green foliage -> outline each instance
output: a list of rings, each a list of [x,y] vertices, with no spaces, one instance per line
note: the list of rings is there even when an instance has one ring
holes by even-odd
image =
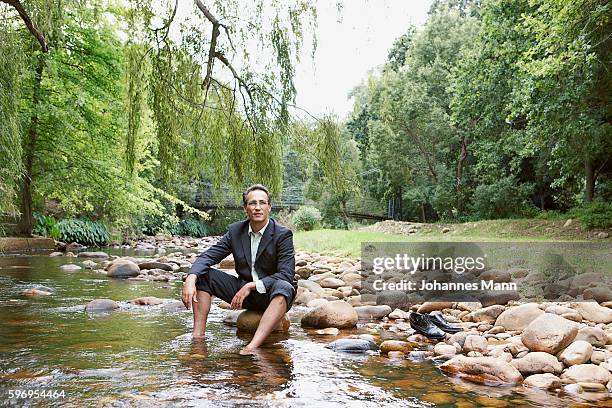
[[[309,206],[302,206],[294,212],[291,218],[292,223],[297,230],[309,231],[317,228],[322,220],[321,212],[317,208]]]
[[[111,239],[110,233],[104,224],[98,222],[85,219],[66,219],[58,222],[57,227],[59,230],[60,240],[68,243],[73,242],[88,246],[103,246],[109,243]]]
[[[143,218],[142,223],[141,229],[142,233],[149,236],[153,236],[159,234],[172,234],[178,227],[179,223],[179,219],[175,215],[171,215],[167,213],[164,213],[156,215],[147,215]]]
[[[212,212],[211,220],[207,222],[207,229],[209,235],[214,236],[224,235],[228,230],[229,225],[235,222],[245,219],[245,215],[243,210],[227,210],[221,208]]]
[[[8,213],[14,214],[18,211],[14,201],[17,195],[17,184],[22,174],[23,166],[21,159],[22,150],[20,140],[22,130],[18,115],[20,91],[18,82],[20,65],[22,58],[21,54],[15,45],[16,35],[7,29],[8,20],[0,19],[0,214]]]
[[[199,220],[192,218],[188,218],[180,221],[176,227],[173,232],[174,235],[194,237],[204,237],[208,235],[208,229],[206,224]]]
[[[360,148],[365,190],[382,201],[401,200],[402,216],[422,220],[423,214],[433,210],[432,219],[456,220],[533,215],[534,204],[542,210],[564,210],[598,196],[604,200],[610,197],[612,174],[612,142],[608,108],[610,95],[609,52],[612,42],[609,20],[612,3],[600,0],[581,0],[576,2],[527,0],[436,0],[432,5],[429,19],[421,30],[412,30],[397,39],[390,52],[388,62],[354,91],[355,107],[345,126]],[[406,201],[419,200],[419,205]]]
[[[518,217],[535,214],[535,208],[529,202],[529,197],[532,192],[532,186],[525,183],[519,185],[513,177],[505,177],[489,185],[479,185],[474,192],[472,208],[474,216],[480,219],[492,219]]]
[[[61,235],[60,230],[58,226],[58,222],[52,217],[36,212],[34,212],[33,215],[35,222],[33,230],[33,234],[47,237],[59,240]]]
[[[215,64],[207,65],[210,47],[211,20],[191,2],[192,12],[187,19],[176,14],[175,1],[163,1],[158,5],[137,1],[118,4],[99,1],[69,2],[32,0],[23,5],[49,43],[49,53],[40,55],[40,48],[11,6],[1,7],[0,40],[0,213],[17,214],[21,198],[18,194],[23,180],[31,181],[32,200],[25,195],[23,218],[27,219],[30,207],[40,211],[50,199],[58,203],[57,217],[88,217],[104,220],[115,231],[134,238],[143,226],[147,232],[179,230],[195,234],[206,234],[201,225],[187,220],[182,224],[166,211],[167,204],[181,204],[186,212],[205,220],[209,217],[176,198],[182,188],[204,178],[218,188],[227,185],[240,188],[257,181],[280,193],[282,184],[282,160],[291,120],[289,110],[295,99],[294,68],[304,47],[303,35],[315,27],[316,8],[305,0],[269,3],[263,0],[245,3],[234,0],[205,4],[219,21]],[[251,55],[253,40],[268,51]],[[171,26],[181,27],[169,36]],[[165,8],[169,13],[159,18]]]
[[[597,200],[573,209],[569,212],[568,216],[578,218],[581,222],[582,226],[588,229],[607,229],[612,228],[612,203]]]

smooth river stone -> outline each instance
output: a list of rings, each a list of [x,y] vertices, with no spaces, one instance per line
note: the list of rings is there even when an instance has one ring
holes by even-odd
[[[506,362],[493,357],[468,357],[459,355],[444,363],[439,368],[448,375],[456,375],[469,381],[485,385],[516,384],[522,382],[523,378],[519,371],[510,364]]]
[[[521,338],[522,343],[532,351],[540,351],[555,354],[569,345],[574,339],[578,333],[579,325],[575,322],[566,319],[557,315],[548,313],[544,313],[531,322],[522,333]]]
[[[96,299],[91,301],[85,306],[85,310],[89,312],[98,312],[111,311],[119,308],[120,307],[118,303],[110,299]]]
[[[358,321],[358,315],[354,308],[346,302],[341,300],[331,301],[315,308],[307,312],[301,319],[301,325],[305,327],[324,328],[330,327],[343,328],[350,328],[355,327]]]
[[[237,330],[240,331],[250,333],[255,333],[259,325],[263,312],[259,311],[245,310],[238,317],[236,322]],[[273,329],[273,331],[282,332],[288,332],[290,324],[289,320],[285,314],[278,323]]]
[[[108,254],[104,252],[89,252],[85,251],[87,252],[79,252],[76,257],[89,258],[94,258],[103,259],[110,258]]]
[[[358,314],[359,318],[366,319],[380,319],[389,315],[392,311],[391,307],[387,305],[372,305],[370,306],[359,306],[354,308]]]
[[[532,303],[522,305],[508,308],[497,317],[495,324],[495,326],[503,326],[506,330],[513,331],[521,331],[527,327],[531,322],[544,313],[544,311],[539,308],[537,304]]]
[[[356,353],[362,353],[368,351],[378,351],[378,346],[373,341],[364,339],[354,338],[343,338],[330,343],[325,346],[325,347],[335,351],[349,352]]]

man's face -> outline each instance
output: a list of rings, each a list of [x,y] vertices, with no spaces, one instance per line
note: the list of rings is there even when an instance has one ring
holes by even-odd
[[[250,221],[258,223],[261,222],[265,223],[269,216],[271,210],[271,206],[268,200],[268,196],[264,191],[260,190],[254,190],[249,192],[247,196],[247,202],[244,208],[247,215]]]

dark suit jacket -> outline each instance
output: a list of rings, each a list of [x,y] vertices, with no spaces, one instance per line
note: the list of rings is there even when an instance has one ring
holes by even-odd
[[[292,237],[292,231],[270,218],[269,223],[265,230],[260,242],[255,261],[255,267],[267,291],[276,279],[282,279],[297,287],[297,283],[294,278],[295,272],[295,254]],[[252,282],[251,269],[251,246],[248,232],[249,220],[234,223],[230,225],[227,233],[214,245],[198,257],[192,266],[189,273],[200,276],[206,274],[212,266],[218,263],[232,252],[234,258],[236,271],[241,279]]]

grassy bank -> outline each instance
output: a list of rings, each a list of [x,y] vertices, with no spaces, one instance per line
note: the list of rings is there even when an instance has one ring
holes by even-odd
[[[392,221],[388,227],[381,224],[357,230],[330,230],[326,229],[296,233],[294,239],[296,247],[300,250],[329,254],[339,254],[349,256],[359,256],[361,242],[375,241],[380,242],[511,242],[519,241],[570,242],[591,241],[597,233],[584,231],[576,220],[565,227],[565,220],[493,220],[455,224],[429,224],[409,223],[416,227],[416,233],[408,234],[393,233]],[[610,242],[610,238],[605,239],[596,239],[597,242]],[[449,232],[443,233],[444,228],[448,228]]]

